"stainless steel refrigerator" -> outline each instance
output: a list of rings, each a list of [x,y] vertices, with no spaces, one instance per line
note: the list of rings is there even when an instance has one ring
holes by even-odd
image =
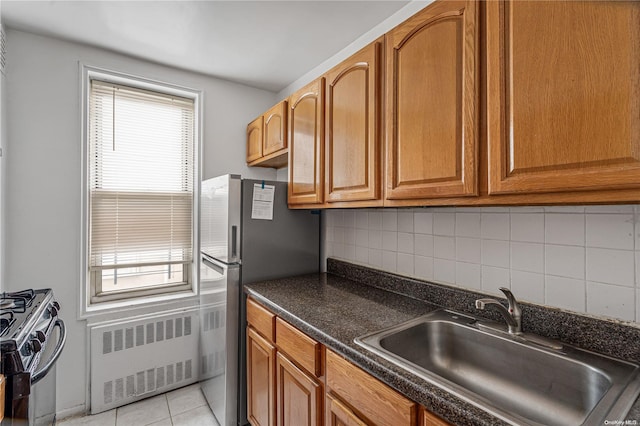
[[[248,423],[246,413],[246,329],[245,297],[241,286],[246,283],[319,271],[320,215],[311,210],[289,210],[287,206],[287,182],[280,182],[243,179],[237,175],[225,175],[203,181],[201,187],[200,245],[201,249],[200,281],[201,347],[200,377],[202,390],[219,424],[225,426],[244,425]]]

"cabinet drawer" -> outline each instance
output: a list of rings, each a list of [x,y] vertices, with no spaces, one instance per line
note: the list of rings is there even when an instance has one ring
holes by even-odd
[[[276,318],[276,346],[304,369],[318,377],[322,376],[322,345],[304,334],[279,318]]]
[[[327,385],[331,391],[351,406],[357,409],[364,417],[380,426],[404,426],[415,425],[417,421],[418,408],[417,404],[401,395],[389,387],[331,351],[327,351],[326,358],[326,375]]]
[[[247,313],[247,322],[256,330],[270,341],[273,342],[275,337],[274,332],[275,320],[276,316],[265,308],[260,305],[253,300],[249,298],[246,305]]]

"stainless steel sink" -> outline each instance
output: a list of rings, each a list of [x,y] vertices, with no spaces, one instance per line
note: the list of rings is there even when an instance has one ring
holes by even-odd
[[[550,349],[519,337],[492,331],[490,322],[445,310],[439,310],[402,324],[357,338],[355,342],[432,383],[510,423],[541,425],[601,425],[606,420],[622,420],[640,393],[640,366],[627,362],[562,344],[560,349]]]

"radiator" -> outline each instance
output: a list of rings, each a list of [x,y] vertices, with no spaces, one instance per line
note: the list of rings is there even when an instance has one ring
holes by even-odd
[[[90,385],[91,413],[95,414],[198,381],[199,364],[199,315],[197,309],[120,321],[103,325],[90,326],[90,348],[91,354],[90,373],[91,387]]]

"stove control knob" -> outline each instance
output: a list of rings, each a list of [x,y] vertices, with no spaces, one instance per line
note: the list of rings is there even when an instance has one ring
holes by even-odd
[[[58,302],[56,301],[55,300],[52,304],[58,311],[60,310],[60,306]]]
[[[52,317],[56,317],[58,315],[58,311],[59,307],[58,309],[55,305],[56,304],[52,305],[49,311],[51,316]]]
[[[42,346],[40,341],[37,339],[31,339],[30,343],[29,345],[32,352],[33,353],[37,353],[41,351],[42,350]]]
[[[39,330],[37,330],[34,334],[34,338],[35,338],[41,343],[43,343],[45,341],[46,337],[43,331]]]

